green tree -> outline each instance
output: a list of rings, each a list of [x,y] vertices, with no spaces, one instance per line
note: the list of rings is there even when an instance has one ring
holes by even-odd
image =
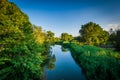
[[[109,38],[109,33],[106,31],[102,31],[102,32],[99,38],[100,38],[100,44],[106,44]]]
[[[31,37],[33,30],[31,24],[28,19],[27,15],[25,14],[18,8],[17,7],[14,3],[10,3],[6,0],[1,0],[0,3],[0,32],[1,30],[0,35],[0,45],[1,45],[0,47],[1,51],[7,51],[5,50],[9,51],[9,54],[13,54],[13,51],[12,53],[10,48],[15,47],[18,45],[18,46],[22,43],[26,43],[24,42],[29,41],[30,36]]]
[[[61,36],[61,40],[66,41],[70,41],[74,39],[72,35],[70,35],[67,33],[62,33]]]
[[[115,45],[116,41],[116,31],[115,31],[111,28],[109,32],[109,41],[110,43]]]
[[[33,34],[35,39],[37,43],[42,44],[45,42],[46,38],[46,33],[42,31],[42,27],[41,27],[34,25],[33,26],[33,30],[34,30]]]
[[[111,44],[116,47],[116,50],[120,50],[120,32],[119,27],[117,30],[113,30],[112,27],[109,32],[109,40],[110,44]]]
[[[8,79],[17,80],[33,80],[37,78],[41,78],[43,73],[42,74],[41,64],[42,64],[45,57],[42,56],[44,52],[44,55],[47,54],[47,50],[48,52],[47,48],[46,50],[47,44],[40,45],[39,43],[39,39],[36,37],[38,36],[40,37],[42,32],[40,28],[34,28],[30,22],[28,16],[21,11],[14,3],[9,2],[6,0],[0,0],[0,80],[10,80]],[[39,32],[41,32],[40,34],[39,36]],[[42,42],[41,40],[40,42]]]
[[[60,38],[59,37],[55,37],[55,42],[60,42]]]
[[[54,35],[56,35],[51,31],[47,31],[46,35],[47,33],[47,42],[52,43],[56,42],[55,41]]]
[[[120,52],[120,30],[117,30],[116,41],[116,46],[117,50],[119,50]]]
[[[108,35],[109,37],[108,32],[105,31],[101,28],[102,27],[97,24],[92,22],[88,22],[90,23],[87,23],[83,25],[82,26],[80,30],[79,31],[80,34],[83,39],[86,43],[90,45],[94,45],[105,44],[108,39]]]

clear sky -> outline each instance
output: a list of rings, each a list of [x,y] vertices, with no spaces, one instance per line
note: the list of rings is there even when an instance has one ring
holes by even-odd
[[[120,0],[8,0],[15,3],[22,11],[28,15],[30,20],[32,24],[34,24],[38,26],[43,26],[41,27],[45,30],[49,30],[53,31],[56,35],[54,36],[60,36],[61,33],[66,32],[71,34],[75,36],[80,34],[78,33],[81,26],[81,25],[91,21],[101,25],[101,27],[102,27],[107,30],[108,28],[113,27],[120,26]]]

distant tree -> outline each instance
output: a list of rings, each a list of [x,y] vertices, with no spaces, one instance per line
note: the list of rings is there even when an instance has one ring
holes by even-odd
[[[73,36],[68,34],[69,33],[62,33],[61,36],[61,40],[65,41],[69,41],[73,40]]]
[[[119,50],[120,52],[120,30],[117,31],[116,40],[116,46],[117,50]]]
[[[72,41],[74,38],[72,35],[69,35],[69,41]]]
[[[46,35],[47,33],[47,41],[50,43],[54,43],[55,41],[54,35],[56,35],[51,31],[47,31]]]
[[[109,32],[109,41],[111,44],[115,44],[116,42],[116,35],[117,37],[116,31],[115,31],[111,28]]]
[[[109,33],[106,31],[102,31],[99,39],[100,39],[100,44],[106,44],[107,40],[108,42],[109,37]]]
[[[120,51],[120,29],[119,28],[115,30],[114,30],[111,28],[109,32],[109,40],[110,44],[114,45],[114,46],[117,48],[115,49]]]
[[[34,32],[33,31],[34,37],[37,43],[43,44],[45,42],[46,38],[46,33],[42,31],[42,27],[41,27],[34,25],[33,24],[33,28]]]
[[[55,42],[60,42],[60,38],[59,37],[55,37]]]
[[[90,22],[88,23],[87,23],[83,25],[82,26],[80,30],[79,31],[80,34],[83,39],[86,43],[90,45],[94,45],[105,44],[108,39],[108,35],[109,37],[108,32],[104,31],[101,27],[101,26],[95,23],[91,22]]]
[[[75,39],[73,40],[75,40],[79,42],[83,42],[84,41],[82,37],[81,36],[77,36],[73,38]]]
[[[47,37],[49,38],[54,37],[54,33],[51,31],[47,31]]]

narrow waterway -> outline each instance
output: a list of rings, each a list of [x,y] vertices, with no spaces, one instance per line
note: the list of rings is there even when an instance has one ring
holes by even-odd
[[[52,54],[55,55],[56,60],[54,64],[55,64],[55,66],[53,70],[49,70],[47,67],[45,73],[46,77],[46,80],[85,80],[85,78],[82,72],[82,70],[76,63],[72,57],[70,51],[68,51],[64,49],[59,45],[56,45],[52,47]]]

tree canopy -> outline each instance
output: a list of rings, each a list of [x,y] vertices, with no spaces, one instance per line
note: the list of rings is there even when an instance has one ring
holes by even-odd
[[[9,2],[6,0],[0,0],[0,80],[6,80],[10,79],[15,80],[30,80],[39,79],[41,78],[43,73],[42,72],[41,65],[46,58],[42,56],[44,52],[44,55],[48,55],[49,50],[49,46],[46,44],[40,44],[44,42],[45,35],[41,30],[41,28],[35,27],[33,27],[29,20],[28,16],[21,11],[14,3]]]
[[[14,48],[16,45],[20,45],[22,43],[26,40],[29,40],[28,37],[29,39],[32,33],[33,33],[33,29],[31,24],[29,20],[27,15],[25,14],[18,8],[17,7],[14,3],[11,3],[6,0],[2,0],[1,2],[0,0],[0,32],[1,30],[0,35],[0,43],[2,50],[5,50],[12,47]]]
[[[116,34],[117,34],[116,37],[116,44],[117,50],[119,50],[120,52],[120,30],[118,30]]]
[[[51,44],[53,44],[55,40],[54,35],[55,35],[52,31],[48,31],[46,32],[47,36],[47,42]]]
[[[66,41],[70,41],[74,39],[72,35],[70,35],[67,33],[62,33],[61,36],[61,40]]]
[[[105,43],[108,39],[108,32],[103,30],[100,25],[92,22],[88,22],[90,23],[87,23],[83,25],[82,26],[80,30],[79,31],[79,32],[81,36],[87,44],[92,45],[94,45],[105,44]]]
[[[34,30],[33,34],[35,39],[37,43],[42,44],[44,43],[47,37],[46,35],[48,35],[46,33],[42,31],[42,27],[41,27],[34,25],[33,26],[33,30]]]

